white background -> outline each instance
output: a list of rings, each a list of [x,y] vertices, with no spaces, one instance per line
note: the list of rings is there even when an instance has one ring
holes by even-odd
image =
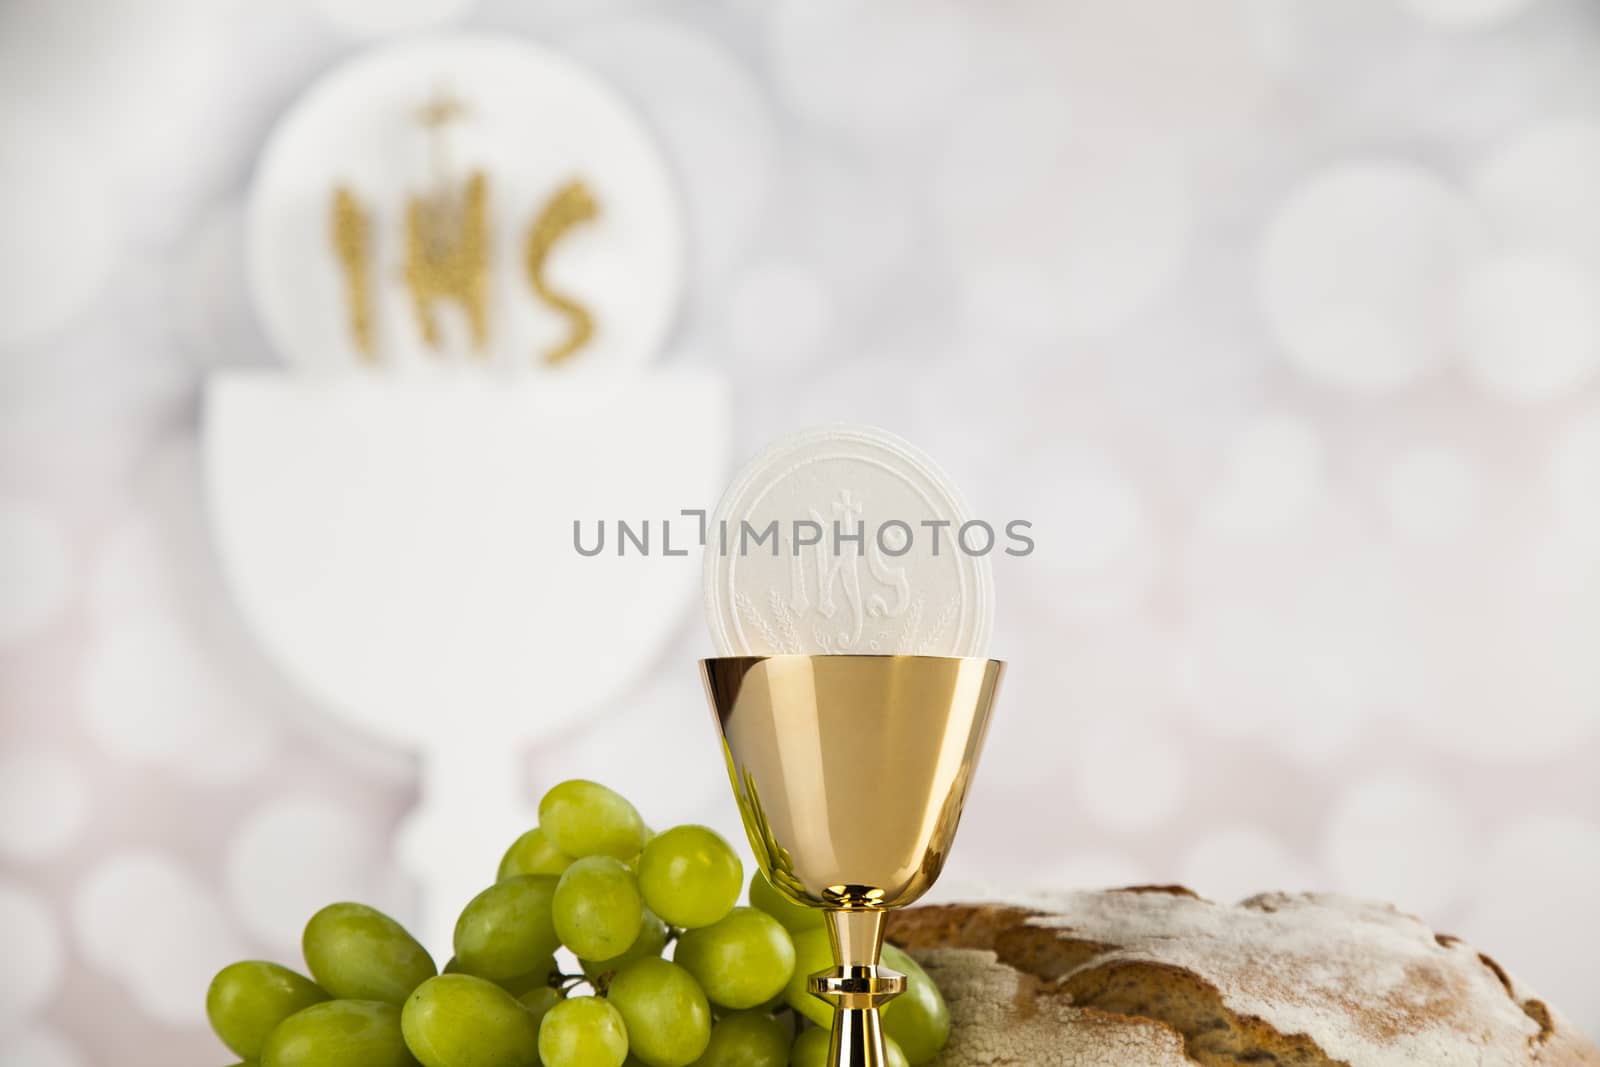
[[[294,961],[300,923],[320,903],[355,896],[411,917],[415,890],[396,868],[391,837],[417,790],[414,761],[333,727],[265,663],[217,579],[198,490],[195,398],[213,368],[276,365],[243,291],[242,198],[269,125],[314,75],[381,36],[454,24],[530,35],[588,63],[637,103],[682,182],[692,246],[689,293],[667,361],[712,367],[734,382],[738,461],[778,432],[826,420],[876,421],[907,436],[949,468],[981,514],[1034,521],[1038,553],[998,563],[997,653],[1015,664],[942,892],[1179,880],[1222,900],[1269,888],[1324,888],[1386,898],[1477,944],[1600,1037],[1600,375],[1600,10],[1586,0],[1004,0],[317,0],[6,0],[0,7],[0,995],[0,1064],[36,1067],[223,1061],[203,1026],[203,987],[217,965],[248,954]],[[527,755],[528,800],[561,776],[596,775],[632,793],[653,826],[698,819],[738,832],[690,661],[709,647],[694,602],[684,602],[681,636],[648,683],[586,728]]]

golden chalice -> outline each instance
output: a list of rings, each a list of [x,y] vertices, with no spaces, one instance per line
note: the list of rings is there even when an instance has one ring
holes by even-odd
[[[837,967],[809,977],[809,992],[835,1006],[829,1062],[836,1067],[883,1067],[885,1056],[879,1009],[905,988],[905,977],[879,966],[886,912],[918,900],[937,879],[955,832],[983,740],[1003,663],[979,658],[853,655],[782,655],[706,659],[700,665],[722,738],[729,774],[757,862],[779,892],[799,904],[824,909]]]

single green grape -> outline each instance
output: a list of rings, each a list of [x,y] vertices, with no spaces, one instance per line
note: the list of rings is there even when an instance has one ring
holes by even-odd
[[[669,930],[666,924],[646,907],[642,912],[642,919],[639,933],[630,947],[619,956],[601,960],[580,959],[580,965],[585,975],[592,979],[608,973],[613,973],[637,959],[661,954],[667,942]]]
[[[536,826],[522,835],[512,844],[504,855],[498,869],[497,881],[521,875],[550,875],[559,876],[572,861],[571,857],[557,849],[543,829]]]
[[[304,976],[277,964],[264,961],[243,961],[226,966],[212,980],[206,995],[206,1012],[214,1031],[231,1051],[247,1059],[257,1058],[268,1035],[283,1020],[305,1008],[329,999],[328,994]]]
[[[789,1067],[828,1067],[831,1036],[829,1029],[817,1027],[807,1027],[795,1038],[789,1053]],[[895,1041],[885,1036],[886,1067],[909,1067],[905,1054]]]
[[[794,1040],[789,1053],[789,1067],[827,1067],[830,1048],[830,1033],[828,1029],[811,1026],[803,1028]]]
[[[659,958],[645,958],[633,962],[614,976],[608,990],[608,1001],[617,1008],[625,1023],[632,1054],[649,1067],[687,1067],[703,1054],[709,1042],[711,1026],[710,1009],[704,992],[687,971],[672,962]]]
[[[704,826],[686,825],[675,827],[655,836],[645,847],[639,859],[638,880],[646,904],[670,925],[685,928],[708,926],[725,916],[736,904],[743,885],[743,867],[736,853],[721,836]]]
[[[565,1000],[550,1009],[539,1026],[538,1052],[544,1067],[620,1067],[629,1056],[629,1039],[623,1018],[611,1003],[596,997],[577,997]]]
[[[600,784],[584,780],[569,780],[555,786],[546,793],[539,804],[539,826],[549,841],[559,852],[574,858],[602,855],[626,861],[638,854],[645,841],[645,826],[636,809],[622,796]]]
[[[772,916],[792,933],[824,927],[824,910],[795,903],[778,891],[759,868],[753,875],[749,886],[748,895],[750,904]]]
[[[436,974],[434,961],[424,948],[396,921],[373,908],[358,903],[336,903],[323,908],[309,920],[302,938],[303,953],[312,977],[332,998],[380,1001],[398,1006],[422,982]]]
[[[310,1006],[287,1018],[272,1031],[262,1047],[259,1067],[416,1067],[416,1061],[408,1049],[402,1034],[401,1008],[387,1002],[355,1000],[332,1000]]]
[[[401,1020],[405,1043],[424,1067],[538,1067],[538,1023],[525,1006],[504,990],[487,980],[464,974],[449,974],[430,979],[415,990],[405,1004]]]
[[[643,902],[634,874],[618,860],[607,856],[589,856],[575,861],[560,878],[553,897],[554,928],[561,942],[581,958],[605,960],[627,952],[639,936],[643,923]]]
[[[950,1036],[951,1022],[948,1008],[935,983],[912,957],[892,944],[884,944],[882,955],[884,966],[907,975],[906,991],[886,1004],[882,1012],[882,1023],[885,1034],[899,1046],[912,1067],[928,1063],[943,1049]]]
[[[531,1014],[535,1022],[539,1022],[550,1009],[563,1000],[562,993],[548,985],[531,988],[517,998]]]
[[[461,972],[494,981],[509,981],[527,975],[542,966],[560,945],[551,916],[557,878],[545,875],[520,875],[498,882],[475,897],[460,914],[454,932],[455,963]]]
[[[788,1061],[791,1045],[788,1025],[761,1011],[741,1011],[724,1016],[713,1026],[706,1050],[693,1067],[784,1067]]]
[[[831,1027],[834,1010],[831,1005],[813,996],[807,989],[808,978],[813,974],[835,968],[835,963],[831,944],[826,929],[814,929],[794,934],[792,938],[795,954],[795,966],[784,992],[785,1001],[790,1007],[820,1027]]]
[[[679,941],[673,959],[696,979],[712,1002],[727,1009],[747,1009],[757,1007],[783,991],[794,973],[796,957],[790,935],[775,918],[755,908],[739,907],[714,924],[684,932]]]

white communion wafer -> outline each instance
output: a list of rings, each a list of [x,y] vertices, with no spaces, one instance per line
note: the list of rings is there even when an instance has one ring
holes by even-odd
[[[816,654],[906,654],[972,656],[984,654],[992,622],[993,594],[988,555],[995,547],[994,530],[975,520],[948,478],[927,456],[897,436],[872,426],[831,426],[802,432],[775,442],[737,475],[709,521],[706,532],[705,594],[712,638],[721,655]]]

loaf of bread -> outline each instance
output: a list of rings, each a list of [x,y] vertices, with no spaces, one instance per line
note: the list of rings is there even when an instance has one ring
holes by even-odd
[[[887,937],[915,955],[944,990],[956,1026],[938,1067],[1234,1067],[1238,1065],[1296,1067],[1600,1067],[1600,1051],[1486,955],[1389,907],[1330,895],[1265,894],[1231,907],[1210,903],[1179,887],[1144,887],[1126,890],[1061,894],[1029,907],[989,904],[922,907],[893,914]]]

